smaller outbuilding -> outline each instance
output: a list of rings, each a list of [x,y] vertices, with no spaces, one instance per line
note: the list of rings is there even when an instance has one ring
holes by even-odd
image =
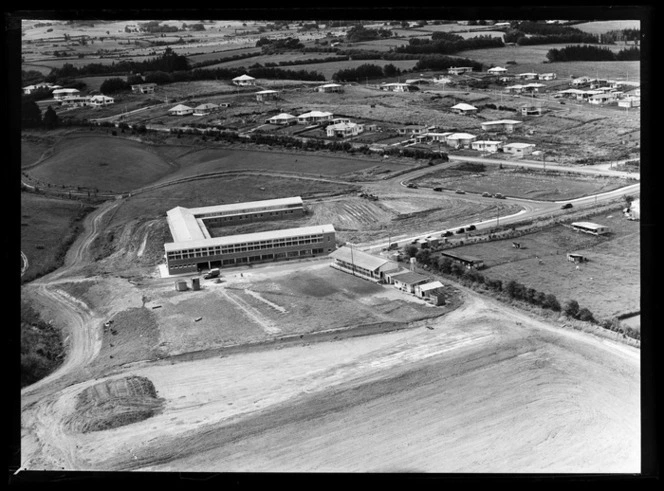
[[[398,135],[423,135],[427,133],[430,128],[424,125],[407,125],[397,129]]]
[[[298,118],[296,116],[286,113],[281,113],[277,115],[270,118],[266,120],[266,123],[271,124],[288,126],[289,125],[295,124],[298,122]]]
[[[515,142],[515,143],[504,144],[502,147],[503,152],[511,154],[516,156],[521,157],[532,154],[535,148],[535,144]]]
[[[339,93],[343,92],[343,86],[340,84],[332,83],[328,83],[330,84],[325,84],[317,87],[316,89],[318,92],[325,93]]]
[[[568,253],[567,256],[568,261],[575,263],[582,263],[587,261],[586,257],[580,254],[572,253]]]
[[[133,93],[149,94],[154,93],[155,89],[157,85],[156,83],[146,83],[142,84],[135,84],[131,85],[131,89]]]
[[[484,261],[480,258],[475,257],[473,256],[461,255],[445,251],[440,253],[442,257],[445,257],[464,266],[469,269],[471,268],[480,269],[484,267]]]
[[[406,272],[390,276],[389,280],[396,288],[411,293],[415,293],[415,287],[430,281],[428,277],[415,272],[406,271]]]
[[[429,296],[434,290],[438,290],[443,288],[443,284],[439,281],[431,281],[417,285],[416,284],[414,293],[419,297],[425,298]]]

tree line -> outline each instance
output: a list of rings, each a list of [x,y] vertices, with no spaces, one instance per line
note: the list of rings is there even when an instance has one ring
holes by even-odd
[[[584,61],[638,61],[640,58],[640,47],[634,46],[615,52],[609,48],[596,46],[583,45],[581,46],[569,46],[559,49],[552,49],[548,51],[546,57],[549,62]]]
[[[452,54],[460,51],[478,49],[503,47],[504,45],[502,38],[485,35],[465,39],[460,36],[447,33],[436,33],[436,38],[432,34],[432,39],[410,38],[408,45],[398,46],[394,48],[394,52],[398,53],[421,54]]]
[[[392,64],[388,64],[382,67],[374,64],[364,64],[355,68],[343,69],[336,72],[332,75],[332,79],[336,81],[343,81],[348,82],[353,81],[357,82],[364,81],[368,79],[391,77],[397,76],[401,74],[401,70]]]
[[[584,32],[575,27],[531,21],[523,21],[513,25],[505,34],[504,39],[505,43],[514,43],[521,45],[554,44],[567,43],[598,43],[599,39],[597,35]]]

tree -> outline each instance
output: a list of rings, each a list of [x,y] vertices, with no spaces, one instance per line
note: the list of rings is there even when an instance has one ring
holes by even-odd
[[[584,307],[585,308],[581,308],[578,312],[578,319],[582,321],[588,322],[592,322],[595,320],[593,315],[591,311],[588,309]]]
[[[44,126],[48,129],[51,129],[57,127],[59,123],[59,118],[54,109],[49,105],[44,114],[43,121]]]
[[[452,260],[449,258],[441,256],[438,260],[438,268],[442,273],[446,274],[450,274],[452,269]]]
[[[386,77],[392,77],[396,76],[400,74],[400,70],[394,65],[392,64],[388,64],[383,67],[383,75]]]
[[[130,85],[126,81],[118,77],[107,79],[100,85],[100,91],[104,94],[110,94],[128,90],[130,89]]]
[[[418,248],[414,245],[413,246],[412,244],[405,247],[404,252],[410,257],[415,257],[418,252]]]
[[[566,302],[564,306],[563,311],[566,315],[573,318],[577,318],[579,314],[579,310],[580,306],[576,300],[570,300]]]
[[[421,249],[420,251],[416,253],[415,257],[418,262],[422,264],[428,265],[431,261],[431,251],[428,249]]]
[[[38,126],[42,123],[41,111],[35,101],[30,100],[26,101],[23,101],[21,109],[21,120],[23,128],[30,128]]]
[[[544,301],[543,306],[544,307],[557,312],[561,310],[561,307],[556,297],[552,294],[547,294]]]

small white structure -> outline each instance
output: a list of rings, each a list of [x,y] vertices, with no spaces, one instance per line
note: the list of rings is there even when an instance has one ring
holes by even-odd
[[[467,72],[472,72],[474,68],[470,67],[451,67],[449,68],[448,69],[448,74],[459,75],[460,75]]]
[[[513,132],[517,125],[522,124],[522,121],[514,120],[506,120],[499,120],[482,122],[481,125],[482,130],[487,131],[498,131]]]
[[[325,84],[317,87],[316,89],[318,92],[325,93],[339,93],[343,92],[343,86],[340,84],[332,83],[328,83],[330,84]]]
[[[503,151],[516,156],[521,157],[532,154],[535,148],[535,144],[527,143],[509,143],[502,146]]]
[[[406,83],[385,83],[380,86],[381,90],[397,92],[410,92],[414,90],[419,90],[416,86]]]
[[[478,140],[471,143],[471,148],[478,151],[482,152],[495,153],[503,146],[503,141],[482,140]]]
[[[333,113],[328,112],[316,111],[312,111],[302,114],[297,117],[298,123],[303,124],[314,124],[323,122],[331,120],[333,117]]]
[[[534,72],[528,72],[526,73],[522,73],[515,75],[519,78],[525,80],[537,80],[538,78],[538,74]]]
[[[538,79],[541,80],[545,81],[549,81],[557,79],[557,77],[556,73],[550,72],[551,73],[547,73],[539,74],[539,75]]]
[[[506,68],[500,67],[494,67],[490,68],[486,71],[490,74],[497,75],[501,75],[505,74],[508,70]]]
[[[72,88],[60,88],[62,89],[57,89],[53,91],[52,95],[55,100],[63,100],[79,96],[80,92],[78,89]]]
[[[472,114],[477,112],[478,110],[476,107],[466,103],[459,103],[451,107],[451,111],[452,110],[458,114]]]
[[[278,91],[274,90],[263,90],[255,93],[257,102],[261,102],[273,99],[277,97]]]
[[[193,114],[194,110],[194,109],[188,106],[182,104],[178,104],[172,108],[168,111],[171,115],[176,115],[180,116]]]
[[[627,108],[636,107],[640,107],[640,97],[627,97],[618,101],[618,106],[621,107]]]
[[[330,125],[326,127],[326,133],[328,137],[336,137],[343,138],[348,137],[355,136],[359,134],[364,131],[364,125],[356,123],[350,122],[342,122]]]
[[[132,92],[137,93],[145,94],[149,94],[154,93],[155,89],[157,85],[156,83],[145,83],[143,84],[137,84],[131,85]]]
[[[240,76],[239,76],[232,79],[232,83],[235,85],[240,86],[254,86],[255,84],[255,78],[245,74]]]
[[[112,104],[114,104],[114,98],[108,96],[102,95],[94,95],[96,96],[92,96],[89,100],[90,105],[94,106],[95,107],[101,107],[106,106]]]
[[[443,284],[439,281],[432,281],[425,283],[415,285],[414,292],[418,297],[426,298],[427,294],[433,290],[443,288]]]
[[[598,224],[591,222],[574,222],[570,225],[576,230],[595,235],[602,235],[608,232],[608,227]]]
[[[296,124],[298,120],[297,117],[287,113],[281,113],[277,115],[270,118],[265,121],[269,124],[282,125],[288,126],[286,125]]]
[[[476,140],[477,136],[472,134],[464,133],[452,133],[446,137],[446,141],[447,145],[456,148],[470,148],[472,142]]]
[[[213,103],[205,103],[195,107],[193,111],[193,116],[203,116],[208,115],[214,111],[218,110],[219,106]]]

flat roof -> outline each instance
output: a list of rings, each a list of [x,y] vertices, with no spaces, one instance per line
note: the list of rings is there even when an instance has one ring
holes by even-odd
[[[444,251],[442,251],[441,254],[447,257],[453,258],[465,261],[472,262],[481,262],[484,260],[478,257],[463,255],[456,254]]]
[[[466,103],[459,103],[451,107],[451,109],[470,110],[474,110],[478,109],[476,107]]]
[[[310,235],[324,233],[334,233],[335,230],[332,224],[326,224],[306,227],[276,230],[266,231],[246,234],[242,234],[206,239],[193,240],[185,242],[164,243],[165,252],[205,247],[232,245],[240,243],[244,243],[285,238],[304,235]]]
[[[367,270],[374,271],[388,263],[392,263],[392,261],[374,256],[365,252],[345,246],[343,246],[329,254],[329,257],[348,263],[354,264],[359,267]],[[396,263],[394,263],[394,264],[396,268]]]
[[[431,281],[433,282],[426,283],[419,286],[420,291],[428,291],[443,287],[444,285],[439,281]]]
[[[523,148],[532,147],[530,146],[534,147],[535,145],[536,144],[528,143],[515,142],[513,143],[509,143],[504,145],[503,147]]]
[[[505,120],[499,120],[482,122],[481,124],[483,125],[487,124],[491,125],[496,124],[513,124],[522,123],[522,121],[503,119]]]
[[[574,222],[570,224],[573,226],[577,226],[587,228],[595,229],[602,228],[606,228],[606,226],[598,224],[591,222]]]
[[[425,276],[418,273],[408,271],[404,273],[400,273],[391,277],[394,280],[400,281],[400,282],[413,285],[413,284],[417,284],[428,281],[430,279]]]
[[[188,209],[181,207],[177,207],[167,211],[167,220],[172,237],[175,242],[185,242],[195,240],[200,240],[206,238],[205,234],[201,228],[199,223],[196,219],[195,215],[191,213]]]
[[[209,213],[214,213],[232,211],[239,211],[272,206],[303,205],[302,197],[296,196],[298,197],[279,198],[275,199],[236,203],[221,205],[216,205],[204,207],[190,208],[183,208],[194,215],[199,215]]]

